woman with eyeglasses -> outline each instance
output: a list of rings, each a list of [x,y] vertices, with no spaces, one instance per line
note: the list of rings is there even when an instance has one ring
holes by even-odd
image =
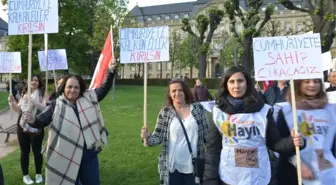
[[[193,103],[193,96],[191,90],[182,79],[173,79],[169,84],[166,99],[167,103],[161,110],[158,115],[155,128],[152,134],[150,134],[147,128],[143,127],[141,131],[141,137],[148,146],[154,146],[162,144],[162,149],[159,158],[159,163],[160,185],[197,185],[201,180],[204,162],[204,148],[205,138],[207,131],[207,124],[206,111],[200,103]]]
[[[252,80],[249,74],[241,67],[233,66],[226,71],[225,76],[218,92],[216,100],[216,104],[213,109],[210,121],[208,125],[208,133],[206,139],[206,147],[207,151],[205,159],[204,185],[266,185],[270,182],[271,176],[270,159],[269,161],[268,149],[281,153],[291,153],[295,152],[295,146],[304,146],[304,140],[300,135],[293,132],[289,137],[281,138],[274,122],[271,106],[264,103],[262,99],[253,86]]]

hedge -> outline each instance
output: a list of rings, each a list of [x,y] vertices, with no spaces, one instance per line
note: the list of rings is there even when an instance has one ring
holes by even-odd
[[[210,89],[218,89],[219,86],[221,82],[221,78],[208,78],[202,80],[206,87]],[[143,79],[120,79],[116,80],[116,85],[136,85],[143,86]],[[147,84],[149,86],[168,86],[169,82],[172,79],[148,79]],[[196,79],[185,79],[185,80],[189,86],[190,87],[194,87]]]

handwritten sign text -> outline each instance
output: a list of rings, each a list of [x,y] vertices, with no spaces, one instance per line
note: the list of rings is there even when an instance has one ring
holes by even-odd
[[[9,35],[16,35],[33,34],[54,33],[58,33],[58,0],[8,0],[8,17],[9,31]]]
[[[68,68],[67,58],[65,49],[56,49],[54,50],[48,50],[48,70],[67,70]],[[46,70],[45,51],[39,51],[38,54],[40,69],[42,71],[46,71]]]
[[[21,57],[20,52],[0,52],[0,73],[21,73],[22,71],[21,61]]]
[[[163,27],[158,27],[136,28],[132,28],[120,29],[120,55],[121,63],[137,63],[150,62],[169,61],[169,29],[167,25]]]
[[[319,78],[323,77],[321,48],[321,43],[319,34],[312,34],[308,35],[302,35],[282,37],[254,38],[253,41],[254,60],[255,74],[256,81],[275,80],[304,79]]]

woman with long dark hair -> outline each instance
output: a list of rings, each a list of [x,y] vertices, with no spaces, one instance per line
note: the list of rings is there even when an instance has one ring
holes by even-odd
[[[208,125],[208,134],[206,140],[206,148],[207,150],[204,177],[204,185],[267,185],[270,181],[271,175],[270,162],[267,149],[281,153],[285,152],[290,153],[295,152],[295,146],[304,146],[304,139],[299,135],[292,132],[291,136],[284,138],[280,137],[274,122],[271,106],[265,104],[260,96],[255,89],[250,75],[242,67],[234,66],[226,71],[225,76],[218,92],[216,99],[216,104],[212,111],[211,120]]]
[[[32,149],[34,156],[36,175],[36,183],[43,183],[42,173],[42,169],[43,157],[41,153],[42,144],[44,136],[44,129],[35,129],[29,126],[22,118],[22,113],[29,111],[36,115],[43,110],[44,110],[45,106],[42,102],[43,102],[44,92],[44,85],[41,78],[37,75],[33,75],[31,83],[28,85],[31,85],[31,94],[30,99],[31,103],[31,107],[28,107],[28,98],[27,91],[28,87],[26,86],[22,92],[22,96],[19,102],[16,102],[13,96],[9,96],[9,103],[15,111],[19,113],[19,117],[17,123],[17,134],[20,147],[21,151],[21,167],[23,175],[23,182],[26,184],[33,184],[34,182],[29,175],[28,171],[29,167],[29,161],[30,147]]]
[[[174,79],[170,81],[166,97],[167,104],[161,110],[158,116],[155,128],[153,133],[149,135],[148,128],[143,127],[141,131],[141,138],[146,141],[147,146],[154,146],[162,144],[162,150],[159,159],[159,163],[160,185],[196,185],[201,181],[204,162],[204,148],[205,138],[207,131],[207,124],[206,111],[200,103],[193,103],[193,96],[191,91],[187,84],[181,79]]]
[[[54,87],[52,92],[49,98],[49,101],[55,101],[57,98],[57,90],[61,85],[65,77],[66,76],[62,76],[62,77],[57,78],[56,83],[57,88],[55,87]]]
[[[335,145],[334,141],[336,132],[336,104],[329,104],[327,96],[323,89],[322,79],[308,79],[306,80],[294,80],[294,88],[298,122],[298,127],[300,132],[305,138],[307,142],[307,146],[300,152],[301,164],[301,174],[304,185],[326,185],[336,184],[336,167],[335,150],[331,148]],[[293,185],[297,185],[296,158],[292,155],[281,154],[279,162],[277,177],[280,184]],[[287,100],[288,104],[283,106],[279,113],[277,124],[281,136],[286,137],[290,135],[290,130],[294,127],[293,118],[293,112],[291,107],[292,97],[289,90],[287,94]]]

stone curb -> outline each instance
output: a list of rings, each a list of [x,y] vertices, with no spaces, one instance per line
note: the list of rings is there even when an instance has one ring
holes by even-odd
[[[9,110],[9,106],[6,107],[1,110],[0,111],[0,115],[4,113]]]

